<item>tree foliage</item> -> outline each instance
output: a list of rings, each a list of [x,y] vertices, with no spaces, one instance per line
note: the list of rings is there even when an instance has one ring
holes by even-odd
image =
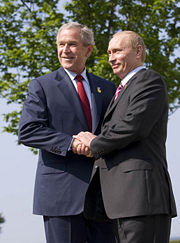
[[[135,0],[100,0],[102,1],[90,0],[85,1],[75,0],[66,5],[66,10],[72,14],[69,17],[70,20],[79,21],[89,26],[94,30],[97,50],[94,60],[96,60],[95,65],[92,66],[92,70],[101,76],[108,78],[116,83],[118,79],[114,77],[105,57],[104,53],[106,53],[109,40],[115,32],[122,30],[132,30],[140,34],[143,38],[145,42],[147,50],[146,66],[159,72],[164,78],[168,89],[170,105],[171,110],[173,110],[180,106],[180,78],[179,69],[180,59],[175,55],[180,41],[178,35],[180,28],[178,25],[179,16],[178,1],[174,0],[143,0],[139,1]]]
[[[84,1],[78,0],[74,0],[67,2],[65,8],[67,12],[66,17],[62,13],[62,1],[54,0],[48,1],[38,0],[29,1],[23,0],[12,0],[8,2],[4,0],[0,3],[0,52],[1,50],[0,63],[1,78],[0,85],[0,97],[5,98],[8,104],[13,103],[19,104],[21,108],[10,113],[5,114],[4,118],[8,125],[3,130],[17,135],[18,124],[22,106],[27,92],[27,84],[31,79],[57,69],[59,66],[56,50],[56,33],[58,28],[64,23],[68,21],[76,21],[85,24],[94,30],[96,46],[92,55],[88,61],[88,69],[96,74],[108,79],[118,84],[119,81],[112,72],[106,55],[108,43],[114,33],[121,30],[132,30],[138,32],[143,38],[146,44],[147,50],[146,66],[159,72],[164,77],[168,90],[171,112],[180,106],[180,79],[179,68],[180,60],[176,54],[180,39],[178,36],[179,29],[178,24],[178,0],[130,0],[88,0]]]
[[[6,98],[8,104],[13,103],[20,104],[20,110],[15,110],[10,113],[5,114],[4,118],[8,125],[5,127],[5,131],[12,133],[17,135],[18,124],[21,111],[21,106],[24,102],[27,91],[27,85],[30,80],[34,78],[56,69],[59,67],[56,51],[56,35],[58,27],[63,23],[63,14],[57,9],[58,0],[49,0],[45,1],[41,0],[27,1],[23,0],[19,1],[14,0],[8,1],[4,0],[0,5],[0,69],[1,70],[0,93],[1,97]]]

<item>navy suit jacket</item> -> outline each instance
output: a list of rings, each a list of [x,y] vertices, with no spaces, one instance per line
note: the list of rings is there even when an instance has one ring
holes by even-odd
[[[74,215],[81,213],[83,209],[85,195],[91,175],[94,159],[74,154],[69,148],[72,140],[72,135],[77,134],[81,131],[88,131],[88,126],[81,105],[79,97],[72,82],[67,74],[62,67],[60,69],[41,77],[35,79],[30,82],[27,98],[24,104],[19,126],[19,141],[25,145],[39,149],[39,156],[36,176],[34,196],[34,203],[33,212],[36,214],[51,216]],[[87,72],[90,85],[92,102],[93,124],[93,133],[98,134],[100,131],[101,124],[106,110],[115,91],[115,84]]]

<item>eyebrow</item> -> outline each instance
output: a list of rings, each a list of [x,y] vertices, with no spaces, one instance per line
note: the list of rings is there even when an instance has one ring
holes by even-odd
[[[73,40],[74,41],[69,41],[59,40],[58,43],[64,43],[73,44],[77,44],[78,42],[79,41]]]

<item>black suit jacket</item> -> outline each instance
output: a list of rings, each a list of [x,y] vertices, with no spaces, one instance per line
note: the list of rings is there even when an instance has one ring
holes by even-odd
[[[131,78],[120,93],[116,101],[112,101],[108,108],[104,118],[101,134],[96,137],[91,143],[91,149],[96,159],[94,166],[93,175],[98,167],[100,174],[100,180],[103,200],[105,209],[108,217],[112,219],[117,218],[138,216],[142,215],[165,214],[176,215],[176,209],[169,175],[167,170],[166,151],[165,146],[167,130],[168,110],[168,94],[164,83],[160,75],[152,70],[142,69]],[[87,191],[86,208],[89,200]]]
[[[81,213],[83,209],[85,194],[91,175],[94,160],[86,157],[75,154],[69,150],[70,144],[72,140],[72,135],[78,134],[79,132],[88,130],[88,126],[82,108],[79,97],[69,77],[62,67],[60,69],[41,77],[35,79],[30,82],[27,98],[24,104],[19,126],[19,141],[25,145],[39,149],[39,156],[36,176],[34,196],[34,202],[33,213],[50,216],[73,215]],[[93,133],[99,134],[103,117],[110,101],[115,91],[115,84],[89,73],[87,73],[90,85],[92,102],[93,124]]]

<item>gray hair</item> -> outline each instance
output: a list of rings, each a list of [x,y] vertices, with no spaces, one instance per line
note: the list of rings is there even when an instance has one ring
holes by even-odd
[[[144,63],[146,56],[146,47],[144,42],[141,36],[135,32],[133,31],[120,31],[122,32],[118,32],[113,35],[113,37],[123,34],[127,34],[129,37],[130,42],[133,49],[135,49],[138,45],[142,46],[142,55],[141,59]]]
[[[76,29],[74,28],[80,29],[81,38],[84,45],[85,46],[91,45],[95,45],[94,38],[94,36],[93,31],[86,26],[78,23],[76,22],[71,22],[67,23],[61,26],[58,31],[57,36],[57,43],[58,41],[58,37],[61,31],[65,29]]]

